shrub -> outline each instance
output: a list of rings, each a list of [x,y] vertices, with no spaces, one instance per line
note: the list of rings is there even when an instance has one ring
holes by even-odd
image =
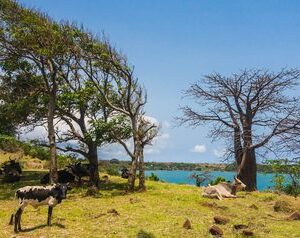
[[[107,174],[114,176],[119,176],[120,174],[119,170],[115,167],[111,166],[108,166],[106,170]]]
[[[159,177],[155,174],[152,172],[150,176],[147,177],[148,180],[153,181],[160,181]]]
[[[64,168],[68,165],[73,164],[77,161],[76,157],[73,155],[68,155],[58,154],[57,157],[57,162],[58,168]]]
[[[216,185],[220,183],[221,182],[225,182],[226,180],[224,177],[218,176],[215,180],[210,182],[211,185]]]
[[[41,160],[49,160],[50,156],[49,149],[36,145],[35,145],[31,143],[21,143],[20,147],[24,152],[25,155],[29,155],[29,156],[37,158]]]
[[[0,133],[0,149],[5,151],[13,153],[19,151],[20,147],[20,142],[13,137],[5,135],[1,135]]]
[[[284,187],[285,179],[283,175],[281,174],[274,174],[276,175],[272,178],[272,182],[274,183],[274,189],[277,191],[283,191]]]
[[[277,174],[273,177],[273,181],[275,184],[274,188],[278,191],[281,191],[287,194],[292,195],[296,197],[300,194],[300,158],[297,158],[289,160],[287,159],[275,160],[271,160],[267,161],[268,164],[272,166],[272,171]],[[286,176],[282,175],[284,174],[288,175]]]

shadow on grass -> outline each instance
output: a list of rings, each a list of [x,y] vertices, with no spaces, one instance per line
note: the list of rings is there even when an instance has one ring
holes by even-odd
[[[40,180],[48,171],[24,171],[22,174],[21,180],[17,182],[11,183],[5,183],[0,179],[0,200],[5,200],[14,199],[15,191],[19,188],[25,186],[40,185]],[[127,180],[122,181],[117,182],[111,181],[108,183],[101,183],[100,186],[99,193],[103,192],[110,196],[122,196],[126,194],[127,184]],[[88,189],[87,182],[80,187],[74,186],[70,193],[79,195],[86,196],[86,194]]]
[[[121,182],[117,183],[113,182],[112,182],[105,184],[101,184],[100,187],[100,192],[103,191],[111,192],[110,193],[110,195],[113,196],[117,196],[124,195],[127,188],[127,182]]]
[[[145,230],[140,230],[137,235],[137,238],[155,238],[155,237],[152,233],[144,231]]]
[[[41,229],[48,226],[45,224],[41,225],[39,225],[29,228],[22,229],[21,232],[29,232],[39,229]],[[62,229],[65,229],[65,226],[61,224],[57,223],[53,223],[52,226],[54,226],[58,227]]]

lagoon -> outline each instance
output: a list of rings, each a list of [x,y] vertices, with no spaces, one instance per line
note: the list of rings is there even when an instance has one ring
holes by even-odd
[[[150,176],[152,172],[153,173],[155,174],[162,180],[169,183],[182,184],[190,184],[195,185],[195,180],[190,178],[190,176],[194,173],[199,173],[199,171],[194,171],[174,170],[170,171],[166,170],[148,170],[145,172],[146,176]],[[261,191],[263,190],[267,190],[273,187],[274,183],[272,182],[272,178],[273,178],[275,174],[269,173],[258,173],[257,176],[257,189]],[[215,180],[215,178],[220,177],[218,176],[223,177],[227,180],[228,180],[232,181],[234,176],[236,175],[236,172],[230,171],[231,172],[225,171],[212,171],[210,172],[211,178],[211,180]],[[203,186],[208,185],[208,180],[201,185]]]

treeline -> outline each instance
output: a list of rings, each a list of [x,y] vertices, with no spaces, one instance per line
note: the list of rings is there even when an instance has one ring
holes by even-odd
[[[198,171],[236,171],[236,166],[234,163],[226,164],[221,164],[199,163],[167,162],[145,162],[145,170],[166,170],[170,171],[175,170]],[[99,163],[100,168],[105,172],[106,171],[113,175],[114,174],[118,174],[122,168],[126,168],[130,166],[130,161],[126,161],[114,159],[110,160],[100,160]],[[257,164],[257,171],[263,173],[273,173],[279,171],[270,163],[266,163],[264,164]],[[288,171],[282,170],[282,174],[283,173]]]
[[[150,143],[157,134],[159,126],[150,120],[145,113],[145,105],[147,101],[146,89],[141,86],[134,72],[134,67],[128,61],[125,55],[112,46],[108,39],[104,37],[97,37],[82,27],[66,22],[57,22],[44,14],[31,9],[24,8],[16,2],[11,0],[0,0],[0,134],[18,135],[20,127],[30,127],[43,126],[47,129],[48,140],[39,142],[41,146],[47,147],[49,152],[51,182],[57,182],[57,150],[67,153],[75,153],[85,158],[97,168],[90,178],[91,185],[99,186],[98,151],[105,144],[117,143],[121,144],[131,160],[130,167],[130,175],[128,181],[128,190],[133,192],[138,170],[139,182],[139,189],[145,190],[144,161],[144,147]]]

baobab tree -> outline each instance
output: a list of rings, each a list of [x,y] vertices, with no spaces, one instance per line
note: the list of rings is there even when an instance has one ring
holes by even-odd
[[[296,69],[283,69],[277,73],[270,72],[266,70],[245,70],[227,77],[214,73],[206,76],[200,81],[191,85],[185,92],[186,96],[192,98],[198,107],[196,110],[191,106],[187,106],[181,107],[183,115],[178,118],[180,123],[192,126],[206,125],[208,123],[212,124],[211,133],[214,138],[232,138],[230,145],[235,158],[238,176],[247,186],[247,190],[252,191],[256,189],[256,155],[258,149],[277,150],[270,147],[272,142],[277,142],[283,138],[288,133],[299,129],[300,120],[299,113],[299,105],[300,101],[298,97],[293,97],[291,90],[295,88],[300,77],[300,71]]]

